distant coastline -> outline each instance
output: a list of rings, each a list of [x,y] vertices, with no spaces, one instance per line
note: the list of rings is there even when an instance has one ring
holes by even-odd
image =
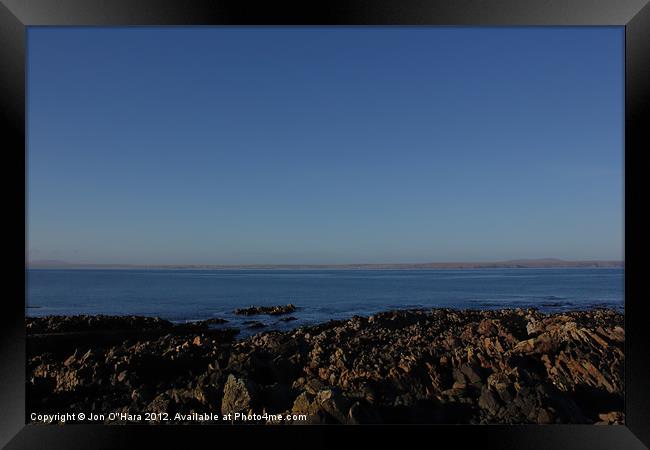
[[[172,269],[215,270],[242,269],[291,270],[310,269],[314,270],[323,269],[358,269],[367,270],[396,269],[489,269],[512,268],[624,268],[624,261],[608,260],[565,260],[548,258],[546,259],[525,259],[489,262],[441,262],[419,263],[369,263],[347,264],[117,264],[105,263],[101,264],[77,263],[63,261],[43,260],[30,261],[26,263],[26,268],[63,269]]]

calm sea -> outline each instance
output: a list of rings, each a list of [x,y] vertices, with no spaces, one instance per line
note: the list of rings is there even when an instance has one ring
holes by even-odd
[[[178,322],[220,317],[230,320],[229,326],[243,326],[241,322],[252,318],[233,315],[233,309],[253,305],[271,305],[292,303],[299,308],[293,315],[299,320],[279,323],[278,317],[258,316],[254,318],[267,324],[269,329],[284,329],[357,315],[367,315],[388,309],[446,307],[465,309],[494,309],[512,307],[532,307],[551,312],[611,306],[623,312],[624,272],[622,268],[604,268],[592,269],[570,268],[564,269],[387,270],[108,270],[28,269],[26,315],[37,316],[56,314],[104,314],[157,316]]]

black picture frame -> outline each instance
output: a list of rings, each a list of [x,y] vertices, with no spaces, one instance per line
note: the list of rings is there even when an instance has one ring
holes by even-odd
[[[5,233],[8,289],[3,305],[0,344],[0,444],[9,449],[133,448],[143,441],[150,447],[190,447],[201,439],[222,446],[226,437],[241,446],[252,438],[287,448],[338,445],[363,434],[364,446],[376,444],[414,445],[418,442],[446,446],[479,445],[483,448],[635,449],[650,446],[650,369],[649,332],[650,304],[644,284],[644,235],[650,228],[643,214],[647,201],[642,193],[646,178],[642,157],[648,146],[650,79],[650,7],[647,0],[503,0],[416,0],[346,1],[336,0],[301,2],[173,0],[0,0],[0,116],[5,129],[3,151],[5,181],[5,221],[16,227],[15,234]],[[343,427],[278,427],[140,426],[67,425],[63,426],[25,425],[25,267],[25,233],[26,194],[25,89],[26,26],[113,26],[118,25],[464,25],[489,26],[625,26],[625,320],[626,324],[625,401],[626,426],[558,425],[476,426],[462,425]]]

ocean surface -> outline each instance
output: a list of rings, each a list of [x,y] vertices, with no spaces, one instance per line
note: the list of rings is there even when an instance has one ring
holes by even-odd
[[[205,270],[27,269],[27,316],[83,314],[139,315],[157,316],[176,322],[181,322],[219,317],[229,320],[225,326],[242,327],[242,336],[270,329],[284,330],[334,319],[343,319],[358,315],[369,315],[383,310],[443,307],[465,309],[537,308],[546,312],[590,309],[596,307],[609,307],[624,311],[624,270],[620,268],[558,268],[520,269],[486,269],[340,270]],[[255,305],[282,305],[292,303],[299,309],[291,315],[298,320],[280,323],[281,316],[236,316],[233,309]],[[249,331],[242,322],[251,319],[265,323],[267,328]]]

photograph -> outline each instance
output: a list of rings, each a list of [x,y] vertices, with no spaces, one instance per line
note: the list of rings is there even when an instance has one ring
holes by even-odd
[[[158,26],[28,26],[25,38],[25,422],[40,425],[102,424],[254,426],[418,424],[510,425],[540,424],[626,425],[625,120],[626,31],[624,26]]]

